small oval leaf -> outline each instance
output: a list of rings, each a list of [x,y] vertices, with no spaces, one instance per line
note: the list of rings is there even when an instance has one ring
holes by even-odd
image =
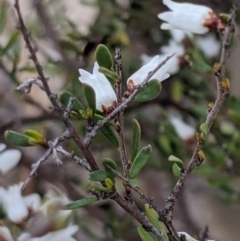
[[[205,141],[209,133],[209,127],[207,123],[202,123],[199,128],[202,132],[203,136],[202,136],[204,139]]]
[[[178,178],[181,176],[181,168],[177,165],[179,164],[175,163],[172,165],[172,171],[174,176]]]
[[[138,121],[135,118],[133,121],[133,133],[131,149],[131,160],[135,160],[134,159],[136,156],[139,150],[139,146],[141,138],[141,128]]]
[[[152,208],[149,207],[149,204],[145,204],[145,211],[147,216],[149,220],[157,230],[161,231],[165,240],[168,241],[169,241],[169,239],[167,235],[167,231],[166,227],[163,222],[162,223],[159,219],[159,216],[157,212]]]
[[[104,67],[100,67],[99,70],[99,72],[103,73],[107,78],[112,85],[116,84],[116,82],[117,82],[119,78],[118,74],[114,71],[108,69]]]
[[[160,84],[158,80],[150,80],[147,85],[140,90],[136,96],[135,95],[134,101],[139,102],[147,101],[152,99],[158,96],[160,93],[162,89],[161,82]]]
[[[71,209],[73,209],[85,206],[89,204],[91,204],[97,201],[98,200],[96,196],[92,196],[85,198],[75,201],[63,206],[62,209],[66,210]]]
[[[84,89],[86,98],[90,109],[92,109],[92,110],[93,116],[96,111],[96,99],[94,90],[91,86],[84,84]]]
[[[29,129],[25,131],[24,130],[24,134],[30,137],[31,137],[36,140],[40,142],[45,142],[45,140],[41,133],[38,132],[34,130],[30,129]]]
[[[115,134],[113,129],[107,124],[105,124],[100,130],[100,131],[106,138],[114,147],[119,148],[119,144],[117,136]]]
[[[108,48],[106,48],[108,47],[102,44],[99,44],[96,50],[96,59],[100,67],[104,67],[108,69],[112,69],[113,63],[113,61],[112,56]]]
[[[72,106],[71,110],[75,111],[75,112],[79,113],[80,110],[84,110],[84,108],[80,101],[70,92],[68,91],[64,91],[60,94],[59,99],[60,101],[64,107],[68,107],[67,106],[71,97],[74,97],[72,104]]]
[[[36,142],[36,140],[26,135],[24,135],[20,133],[9,130],[5,132],[5,138],[9,143],[17,146],[21,146],[24,147],[37,145]]]
[[[142,241],[154,241],[154,240],[150,234],[141,226],[139,226],[138,229],[139,236],[141,237]]]
[[[145,165],[147,162],[151,154],[152,150],[151,146],[149,145],[145,147],[144,147],[139,151],[137,155],[133,161],[132,165],[129,172],[130,179],[134,179],[139,173]]]
[[[168,159],[169,161],[181,164],[182,165],[183,165],[183,161],[177,157],[173,155],[170,155]]]
[[[114,169],[112,170],[117,170],[117,164],[111,159],[107,158],[103,160],[103,164],[108,178],[109,178],[114,181],[115,175],[110,168]]]
[[[97,171],[90,172],[89,177],[90,180],[95,182],[99,182],[104,181],[107,177],[107,175],[105,171],[103,170],[95,170]]]

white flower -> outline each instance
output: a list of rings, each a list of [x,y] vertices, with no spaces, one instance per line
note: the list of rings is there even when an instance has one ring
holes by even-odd
[[[144,80],[148,74],[150,72],[154,70],[159,64],[165,60],[167,56],[164,56],[158,55],[154,57],[153,57],[150,62],[149,62],[143,66],[141,68],[128,78],[127,83],[127,84],[131,86],[135,86],[141,84]],[[160,82],[168,78],[170,75],[168,72],[168,70],[171,64],[172,64],[171,60],[172,58],[166,62],[151,78],[151,80],[156,79]]]
[[[188,234],[189,233],[183,232],[178,232],[179,237],[181,237],[181,235],[184,235],[186,237],[186,241],[199,241],[195,239]],[[206,241],[214,241],[216,240],[212,240],[206,239]]]
[[[27,233],[24,233],[16,240],[21,241],[77,241],[71,236],[73,235],[78,231],[79,227],[76,225],[71,225],[63,229],[57,231],[51,232],[41,237],[31,237],[31,235]]]
[[[9,171],[17,165],[21,158],[21,152],[18,150],[13,149],[9,149],[9,150],[4,151],[0,153],[0,172],[3,174],[7,173]],[[2,145],[4,145],[3,143]]]
[[[6,145],[4,143],[0,143],[0,152],[2,152],[5,148],[6,150]]]
[[[184,31],[189,31],[193,33],[200,34],[204,34],[209,31],[211,27],[216,27],[220,21],[214,13],[211,8],[204,6],[188,3],[177,3],[170,0],[163,0],[163,4],[164,4],[172,11],[164,12],[157,15],[162,20],[167,22],[161,25],[161,29],[174,29],[172,28],[180,29]]]
[[[86,84],[93,88],[94,91],[96,96],[96,107],[99,111],[104,112],[109,109],[110,112],[113,109],[116,104],[117,99],[116,94],[107,78],[106,78],[104,74],[103,74],[98,71],[99,67],[98,63],[96,62],[95,61],[93,70],[93,74],[90,73],[82,69],[79,69],[80,76],[79,79],[83,84]]]
[[[183,31],[178,29],[169,29],[173,39],[175,42],[180,43],[187,37],[191,39],[193,36],[194,35],[190,32]]]
[[[4,226],[0,226],[0,240],[7,241],[14,241],[10,232],[8,228]]]
[[[3,208],[7,215],[8,219],[15,223],[19,223],[25,219],[28,215],[28,209],[26,205],[22,196],[21,191],[22,183],[21,183],[9,187],[8,190],[4,189],[5,188],[0,187],[0,203],[2,203]]]
[[[35,193],[28,195],[23,197],[25,203],[28,208],[35,212],[39,210],[41,205],[41,199],[39,195]]]
[[[186,141],[193,137],[195,134],[195,129],[191,126],[182,121],[179,117],[176,117],[172,115],[169,118],[170,123],[172,124],[176,132],[180,138],[181,139]]]
[[[217,56],[219,54],[221,45],[220,43],[213,34],[210,34],[204,37],[198,37],[196,41],[197,44],[199,48],[203,51],[204,55],[208,58],[212,58]]]

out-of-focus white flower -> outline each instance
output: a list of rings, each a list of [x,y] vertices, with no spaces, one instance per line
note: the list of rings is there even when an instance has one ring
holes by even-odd
[[[8,228],[4,226],[0,226],[0,240],[7,241],[14,241],[10,232]]]
[[[23,197],[25,203],[28,208],[35,212],[39,210],[41,205],[41,199],[39,195],[35,193],[28,195]]]
[[[168,78],[169,75],[175,74],[179,71],[180,65],[180,58],[184,55],[185,51],[185,50],[184,46],[180,43],[178,43],[173,40],[171,40],[168,45],[162,46],[160,49],[160,51],[164,54],[159,55],[159,58],[163,60],[167,58],[170,54],[171,53],[175,53],[175,55],[165,64],[167,64],[166,69],[167,67],[167,74],[165,79]],[[145,66],[146,65],[152,61],[154,57],[149,56],[145,54],[144,54],[142,55],[141,56],[142,62]],[[146,73],[150,72],[148,71],[149,72],[145,72],[145,77],[146,77]],[[129,79],[133,79],[131,76]],[[142,76],[143,78],[144,76],[144,75]]]
[[[176,29],[169,29],[171,34],[174,41],[178,43],[181,43],[186,37],[191,38],[193,37],[193,34],[191,32],[187,32],[182,30]]]
[[[4,143],[0,143],[0,152],[2,152],[5,148],[6,150],[6,145]]]
[[[8,149],[10,150],[6,150],[0,153],[0,172],[3,174],[7,173],[9,171],[17,165],[21,158],[21,156],[22,156],[20,151],[15,149]],[[4,145],[3,143],[2,145]],[[1,145],[0,147],[1,149]]]
[[[183,232],[178,232],[179,237],[181,237],[181,235],[184,235],[186,237],[186,241],[199,241],[195,239],[188,234],[189,233]],[[212,240],[206,239],[206,241],[214,241],[216,240]]]
[[[7,190],[1,187],[0,188],[0,203],[2,204],[3,208],[7,215],[8,219],[15,223],[19,223],[25,219],[28,215],[28,209],[26,205],[22,196],[21,191],[22,183],[10,186]]]
[[[63,229],[57,231],[51,232],[41,237],[31,237],[31,235],[27,233],[24,233],[16,240],[21,241],[76,241],[76,239],[72,237],[78,230],[80,228],[76,225],[71,225]]]
[[[176,132],[180,138],[181,139],[185,141],[186,141],[192,138],[195,134],[195,129],[191,126],[188,124],[187,124],[184,122],[178,117],[171,115],[169,118],[170,123],[172,124]]]
[[[49,190],[47,194],[46,195],[46,202],[41,206],[40,210],[44,215],[44,216],[48,217],[54,221],[55,220],[60,223],[65,223],[65,222],[71,214],[72,211],[70,210],[61,210],[61,207],[64,205],[68,204],[70,201],[67,197],[65,193],[64,193],[59,189],[57,187],[53,187],[53,189]]]
[[[116,94],[107,78],[106,78],[104,74],[103,74],[98,71],[99,67],[98,63],[96,62],[95,61],[93,70],[93,74],[90,73],[82,69],[79,69],[80,76],[79,79],[83,84],[86,84],[93,88],[94,91],[96,96],[96,107],[99,111],[108,113],[112,111],[116,105],[117,99]]]
[[[217,56],[219,54],[221,45],[220,43],[213,34],[209,34],[209,35],[202,37],[199,36],[196,40],[196,42],[199,48],[203,51],[204,55],[208,58],[212,58]]]
[[[197,34],[204,34],[208,32],[211,28],[216,27],[221,24],[219,22],[220,20],[212,10],[211,8],[204,6],[194,4],[186,3],[177,3],[170,0],[163,0],[163,4],[164,4],[172,11],[164,12],[157,15],[162,20],[166,22],[161,25],[161,29],[180,29],[184,31],[188,31]]]
[[[153,71],[159,64],[165,60],[167,56],[164,56],[158,55],[154,57],[148,63],[143,66],[137,71],[128,78],[127,83],[128,87],[132,88],[132,86],[135,86],[141,84],[144,80],[149,72]],[[169,69],[172,63],[172,58],[171,58],[150,78],[152,79],[156,79],[160,82],[168,78],[170,75],[168,72]]]

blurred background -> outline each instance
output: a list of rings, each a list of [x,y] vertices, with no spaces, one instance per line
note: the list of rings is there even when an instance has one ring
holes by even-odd
[[[116,47],[121,48],[124,81],[140,67],[147,57],[160,54],[162,46],[167,46],[173,37],[172,33],[160,29],[161,20],[157,19],[157,14],[168,9],[158,0],[73,0],[69,1],[59,0],[26,0],[20,2],[24,20],[34,43],[38,48],[38,54],[46,76],[49,77],[49,84],[53,93],[59,94],[65,89],[73,93],[87,106],[83,89],[78,79],[78,69],[82,68],[91,72],[95,60],[94,53],[97,45],[101,43],[107,45],[113,54]],[[208,103],[214,102],[216,95],[215,80],[210,67],[219,60],[220,39],[218,34],[212,33],[205,36],[186,36],[180,41],[185,49],[178,71],[162,83],[163,89],[159,97],[147,102],[130,104],[125,113],[125,141],[130,146],[132,135],[132,121],[135,117],[140,123],[142,130],[142,146],[152,144],[153,152],[150,163],[142,172],[139,179],[139,184],[146,194],[154,197],[160,208],[164,207],[165,201],[177,179],[173,176],[168,157],[172,154],[182,159],[187,164],[195,147],[194,135],[200,124],[204,122],[207,114]],[[214,124],[204,150],[206,161],[196,169],[186,183],[174,211],[174,223],[177,231],[184,231],[196,236],[208,226],[210,238],[220,241],[228,240],[238,241],[240,236],[240,102],[239,67],[240,46],[239,25],[237,25],[230,58],[228,62],[228,75],[231,81],[231,94]],[[18,85],[29,78],[37,76],[36,70],[28,57],[28,53],[20,33],[16,28],[17,23],[12,0],[0,0],[0,142],[5,143],[4,132],[9,129],[21,132],[27,129],[35,129],[44,135],[47,141],[57,137],[64,131],[64,127],[56,114],[52,111],[50,102],[44,92],[34,85],[30,94],[25,95],[14,90]],[[137,222],[111,201],[104,201],[73,212],[72,222],[80,226],[75,238],[82,241],[140,240],[137,233]],[[66,193],[69,199],[76,200],[87,195],[88,173],[74,162],[61,156],[64,166],[58,168],[51,158],[41,165],[37,176],[33,178],[27,187],[24,194],[37,193],[43,197],[52,184]],[[7,174],[0,177],[0,184],[5,187],[25,180],[28,176],[32,165],[44,154],[44,150],[39,147],[20,148],[23,155],[17,167]],[[119,152],[99,133],[92,142],[91,150],[99,165],[106,156],[118,162],[120,171]],[[208,0],[190,1],[208,6],[218,13],[229,12],[233,1]],[[62,143],[65,149],[82,157],[81,153],[72,141]],[[84,136],[86,123],[82,121],[73,121],[74,125],[81,136]],[[213,42],[201,45],[201,38],[214,38]],[[136,197],[137,203],[143,210],[143,201]],[[209,54],[214,47],[218,48],[215,53]],[[117,188],[122,189],[120,180]],[[184,129],[186,135],[179,133]],[[22,230],[15,230],[16,235]],[[124,90],[127,84],[123,83]]]

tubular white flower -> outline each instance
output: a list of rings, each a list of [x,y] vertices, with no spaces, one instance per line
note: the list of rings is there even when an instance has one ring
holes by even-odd
[[[153,57],[150,62],[149,62],[143,66],[141,68],[128,78],[127,83],[135,86],[141,84],[144,80],[149,72],[153,71],[159,64],[165,60],[167,56],[164,56],[158,55],[154,57]],[[151,80],[156,79],[160,82],[168,78],[170,75],[168,72],[169,69],[172,63],[172,58],[171,58],[151,77]]]
[[[110,108],[116,104],[117,99],[116,94],[107,78],[106,78],[104,74],[103,74],[98,71],[99,67],[98,63],[96,62],[95,61],[93,70],[93,74],[90,73],[82,69],[79,69],[80,76],[79,79],[83,84],[86,84],[93,88],[96,96],[96,107],[99,111],[104,112],[104,109]],[[107,107],[105,108],[102,107]]]
[[[17,165],[21,158],[21,152],[19,150],[11,149],[9,150],[7,150],[1,153],[0,154],[0,172],[3,174],[7,173],[9,171]]]
[[[169,118],[170,123],[171,123],[174,128],[176,132],[180,138],[181,139],[186,141],[193,137],[195,134],[195,129],[191,126],[182,121],[179,117],[176,117],[172,115]]]
[[[0,203],[2,203],[3,208],[7,215],[8,219],[15,223],[19,223],[25,219],[28,215],[28,209],[25,203],[22,195],[21,192],[22,183],[14,185],[13,185],[8,188],[8,190],[4,189],[5,188],[0,187]]]
[[[217,18],[211,8],[204,6],[188,3],[177,3],[170,0],[163,0],[163,4],[165,4],[171,11],[165,12],[158,14],[158,18],[166,22],[161,25],[161,29],[174,29],[174,28],[183,30],[184,31],[189,31],[196,34],[204,34],[208,32],[210,28],[206,25],[217,24]],[[210,22],[208,21],[211,20]]]

